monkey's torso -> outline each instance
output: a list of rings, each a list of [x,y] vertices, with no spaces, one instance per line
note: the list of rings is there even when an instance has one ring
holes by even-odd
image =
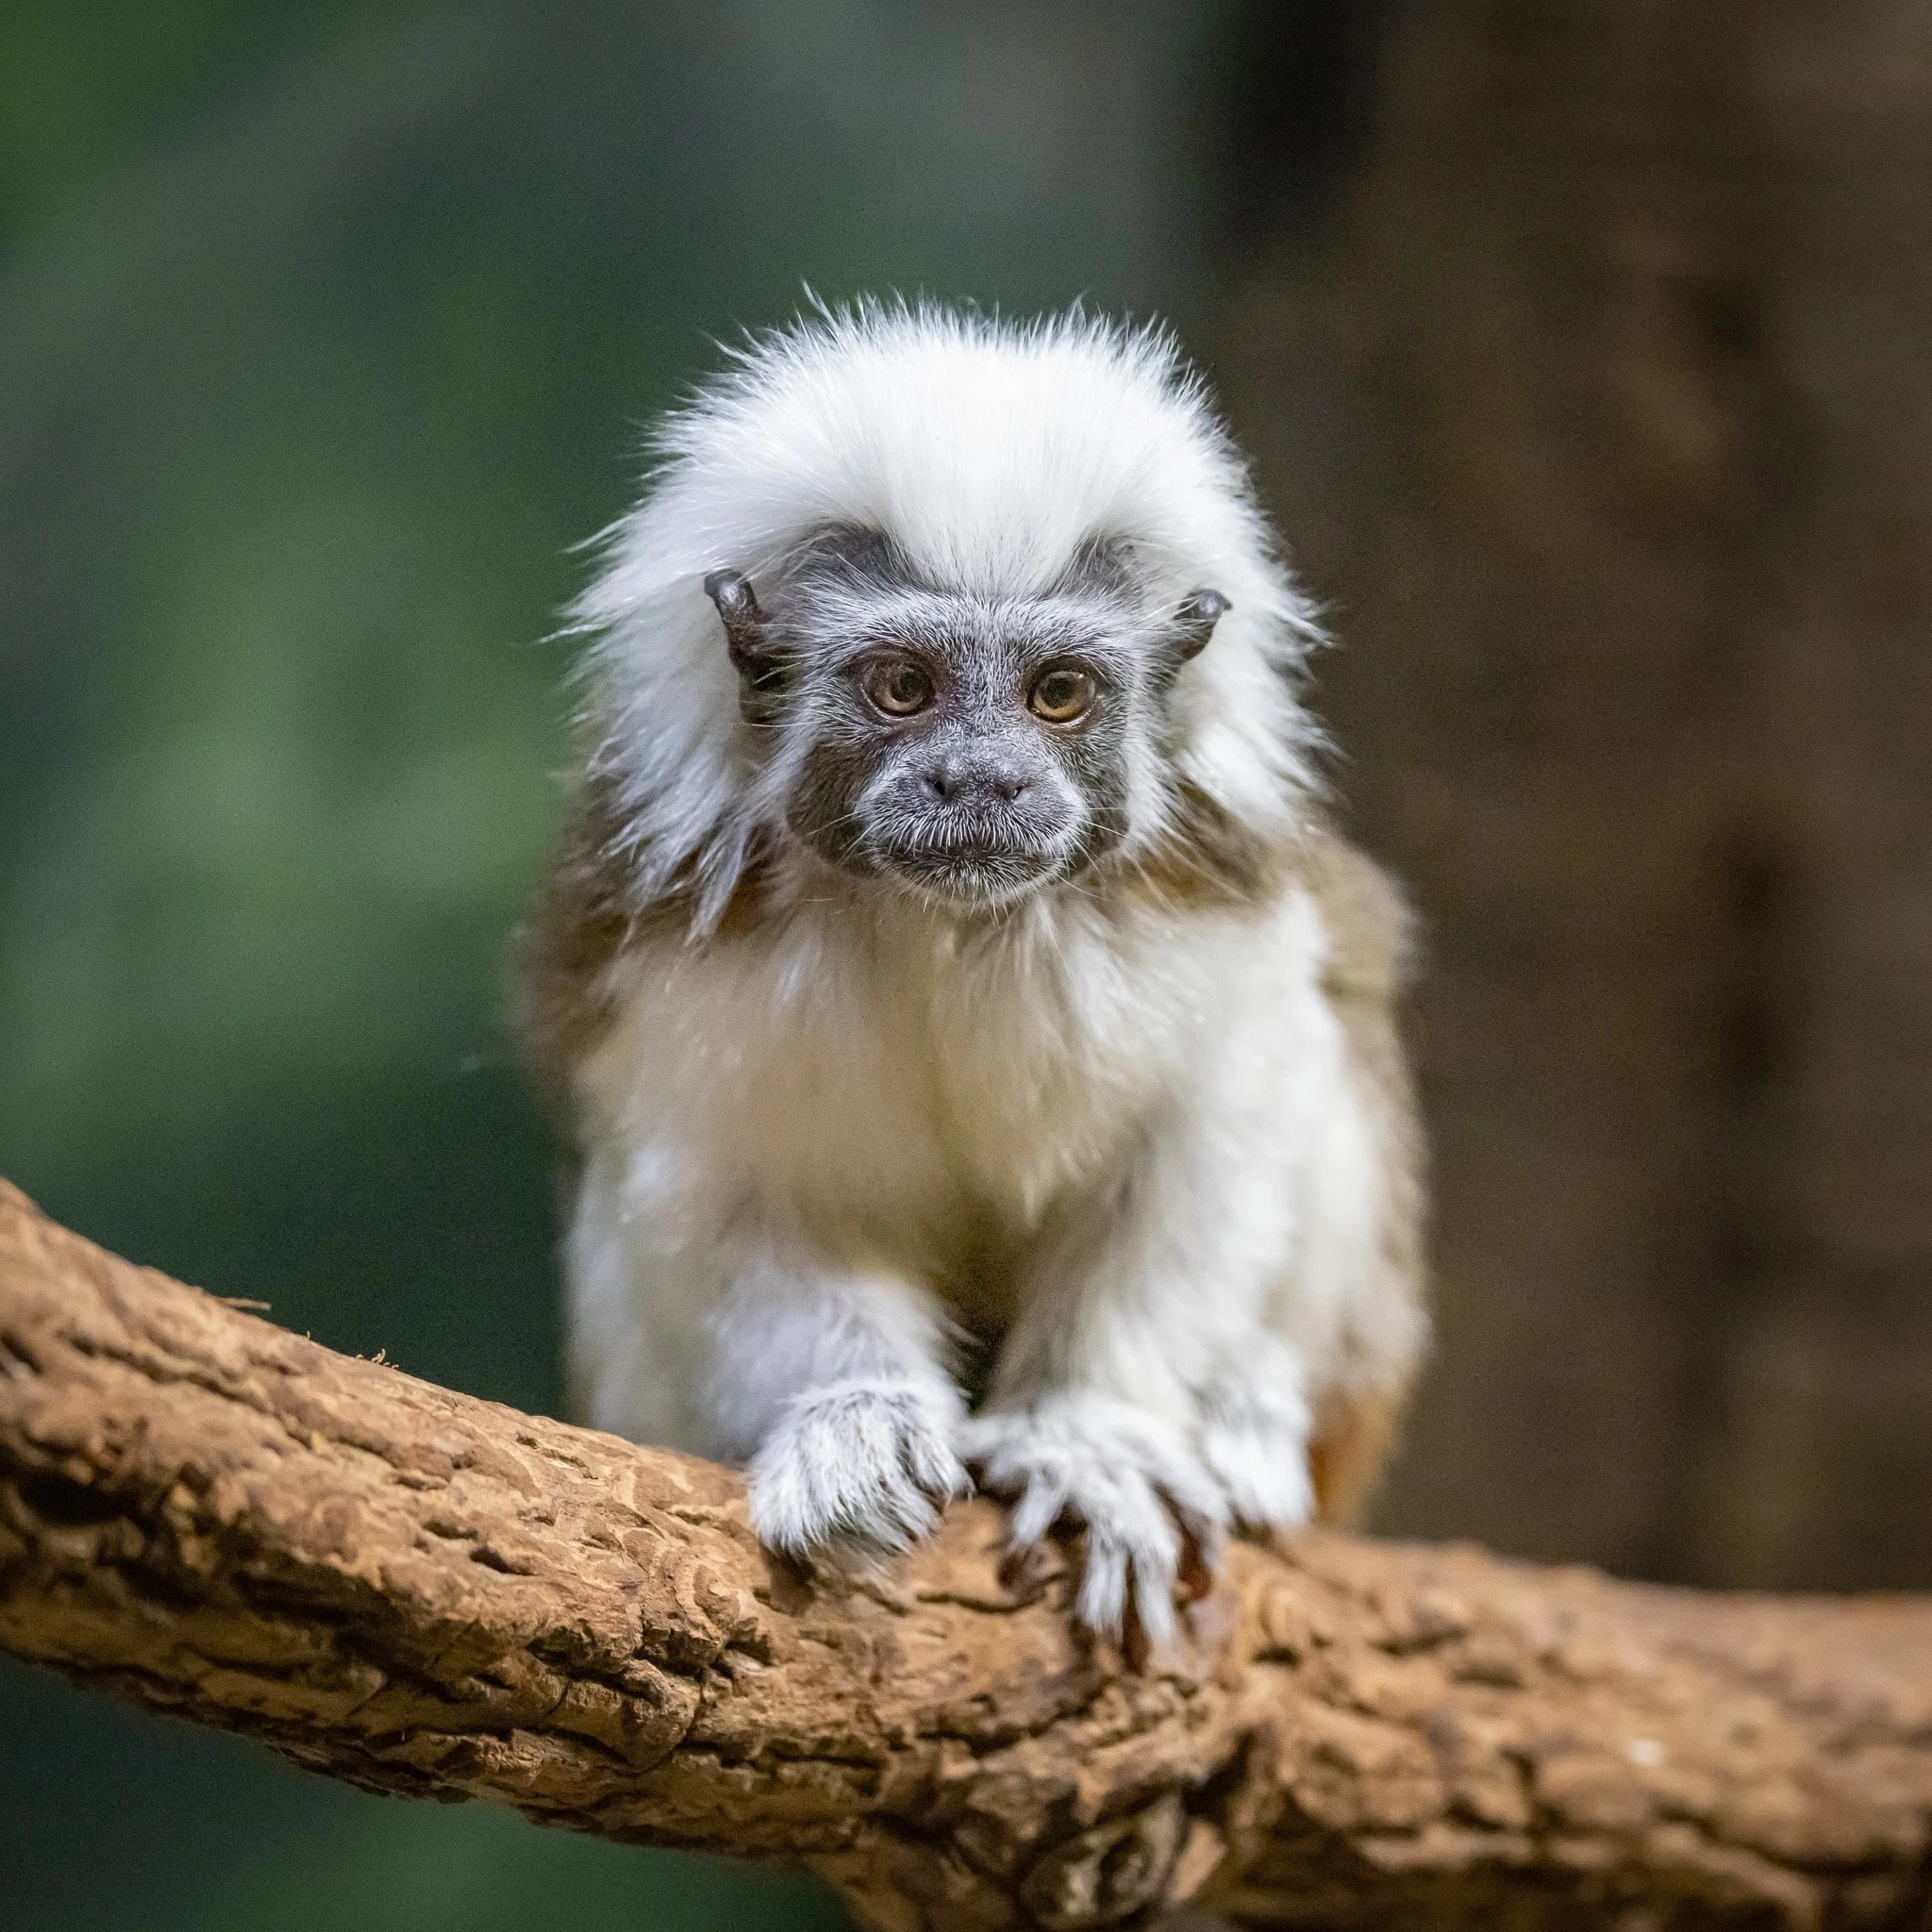
[[[1124,1345],[1104,1371],[1135,1401],[1178,1414],[1203,1385],[1277,1345],[1315,1415],[1312,1449],[1325,1511],[1346,1514],[1372,1481],[1422,1339],[1416,1141],[1391,1009],[1397,987],[1402,915],[1381,876],[1330,834],[1313,830],[1282,860],[1260,893],[1229,891],[1183,870],[1103,895],[1069,891],[1006,921],[960,921],[820,877],[765,884],[770,903],[697,943],[674,923],[641,922],[594,944],[595,891],[554,891],[535,953],[550,964],[549,1001],[575,1007],[572,1024],[556,1024],[584,1160],[567,1253],[572,1380],[577,1407],[597,1426],[718,1457],[748,1456],[754,1434],[708,1385],[708,1359],[747,1267],[792,1257],[800,1267],[904,1281],[932,1299],[948,1323],[991,1349],[981,1363],[994,1395],[1051,1368],[1060,1331],[1030,1335],[1026,1318],[1132,1204],[1159,1222],[1164,1250],[1146,1316],[1158,1348]],[[1099,1307],[1085,1319],[1097,1355],[1109,1354]]]

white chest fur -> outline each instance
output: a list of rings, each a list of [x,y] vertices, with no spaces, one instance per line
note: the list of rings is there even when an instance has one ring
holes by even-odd
[[[1077,900],[1037,908],[1004,927],[976,927],[937,920],[909,906],[855,918],[851,907],[803,908],[782,925],[693,949],[672,939],[641,948],[625,962],[619,1023],[584,1070],[585,1098],[608,1142],[628,1150],[630,1208],[640,1214],[676,1212],[679,1197],[709,1220],[734,1204],[795,1231],[833,1257],[872,1260],[925,1274],[942,1292],[966,1250],[1021,1244],[1059,1200],[1106,1176],[1145,1120],[1178,1090],[1208,1077],[1269,1077],[1242,1039],[1251,1029],[1277,1053],[1283,1009],[1313,995],[1322,941],[1312,904],[1298,893],[1266,913],[1192,917],[1184,944],[1167,917],[1106,915]]]

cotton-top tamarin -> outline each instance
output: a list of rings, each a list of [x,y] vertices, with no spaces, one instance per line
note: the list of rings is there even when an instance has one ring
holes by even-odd
[[[1317,631],[1256,505],[1243,463],[1168,336],[1073,314],[1024,325],[936,308],[862,305],[756,340],[657,431],[655,472],[582,600],[584,770],[578,808],[524,941],[523,1012],[535,1059],[565,1097],[582,1162],[565,1249],[572,1386],[586,1420],[631,1438],[748,1464],[753,1524],[781,1551],[903,1546],[972,1483],[1014,1499],[1014,1545],[1085,1526],[1078,1615],[1098,1631],[1166,1635],[1176,1592],[1225,1527],[1348,1516],[1375,1476],[1423,1341],[1418,1130],[1393,1024],[1405,921],[1392,889],[1327,827],[1297,675]]]

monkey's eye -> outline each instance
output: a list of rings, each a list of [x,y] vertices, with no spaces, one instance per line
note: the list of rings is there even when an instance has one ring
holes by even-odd
[[[866,670],[861,683],[867,699],[875,708],[889,717],[906,717],[917,713],[931,704],[934,694],[933,681],[925,669],[910,658],[893,658],[879,660]]]
[[[1049,724],[1065,724],[1074,723],[1086,714],[1093,702],[1094,687],[1091,675],[1071,666],[1048,669],[1035,683],[1028,695],[1028,706],[1035,715]]]

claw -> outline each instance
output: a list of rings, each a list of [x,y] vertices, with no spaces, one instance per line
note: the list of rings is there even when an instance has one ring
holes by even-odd
[[[1191,1528],[1184,1527],[1177,1568],[1176,1580],[1184,1601],[1190,1603],[1200,1601],[1211,1592],[1213,1582],[1214,1556],[1210,1548],[1204,1546],[1203,1537]]]
[[[997,1573],[1001,1587],[1016,1597],[1027,1597],[1041,1586],[1049,1566],[1045,1552],[1039,1541],[1010,1544],[1001,1557]]]

